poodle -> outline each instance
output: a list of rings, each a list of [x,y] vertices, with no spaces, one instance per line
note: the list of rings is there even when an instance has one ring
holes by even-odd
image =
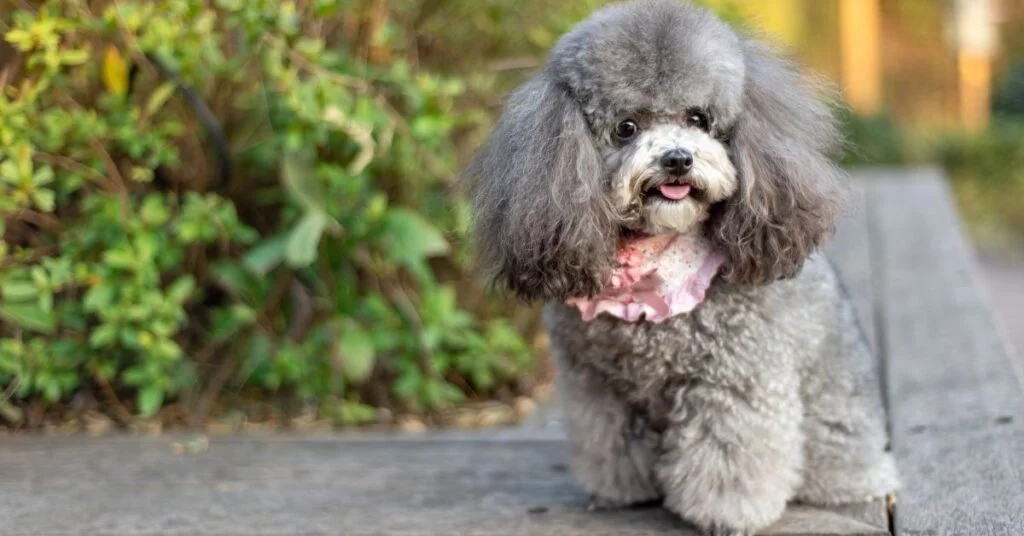
[[[751,534],[772,525],[790,502],[835,505],[881,498],[897,490],[897,472],[889,450],[881,391],[873,357],[834,270],[818,249],[833,231],[844,204],[847,178],[831,158],[842,143],[823,85],[809,78],[757,39],[736,32],[703,8],[672,0],[643,0],[603,7],[557,42],[545,66],[511,95],[494,130],[465,170],[472,191],[473,225],[480,260],[492,281],[529,302],[542,301],[567,428],[571,472],[596,509],[625,507],[655,501],[697,527],[714,534]]]

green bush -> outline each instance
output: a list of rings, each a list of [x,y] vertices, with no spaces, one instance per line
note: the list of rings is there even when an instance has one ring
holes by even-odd
[[[453,112],[468,86],[460,77],[442,75],[409,60],[407,22],[417,15],[414,2],[401,2],[382,12],[380,2],[233,0],[181,0],[97,2],[50,0],[31,12],[15,1],[3,8],[2,33],[10,49],[0,51],[4,89],[0,99],[0,213],[3,217],[3,264],[0,268],[0,415],[22,426],[25,407],[57,407],[78,393],[98,394],[113,415],[153,417],[172,400],[181,400],[193,421],[202,421],[225,392],[290,401],[343,424],[376,421],[379,407],[421,413],[512,387],[531,368],[530,348],[512,325],[487,313],[495,304],[480,304],[468,273],[465,239],[466,207],[452,191],[459,161],[452,137],[477,130],[488,114]],[[225,130],[232,155],[230,180],[224,181],[216,153],[217,131],[206,130],[188,88],[211,107]]]
[[[961,211],[976,238],[987,245],[1019,247],[1024,244],[1024,143],[1024,121],[997,117],[985,131],[975,135],[949,135],[939,138],[934,145],[934,160],[947,170]]]
[[[995,85],[993,92],[992,106],[994,114],[998,116],[1019,118],[1024,117],[1024,58],[1018,58],[1010,63]]]
[[[887,113],[882,113],[868,117],[857,114],[846,107],[836,107],[836,115],[846,140],[846,145],[840,159],[842,165],[850,167],[877,165],[893,165],[902,164],[907,161],[905,136]]]

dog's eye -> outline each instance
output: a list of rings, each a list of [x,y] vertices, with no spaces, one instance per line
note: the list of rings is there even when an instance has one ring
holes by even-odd
[[[614,133],[616,138],[622,141],[628,141],[635,137],[639,132],[639,127],[635,121],[631,120],[624,120],[617,124]]]
[[[708,133],[711,123],[711,119],[708,114],[701,110],[692,110],[687,113],[687,126],[698,128]]]

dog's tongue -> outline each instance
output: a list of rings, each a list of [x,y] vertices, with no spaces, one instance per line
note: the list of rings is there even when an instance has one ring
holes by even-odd
[[[686,197],[691,189],[691,184],[664,184],[659,187],[661,193],[665,198],[673,200],[680,200]]]

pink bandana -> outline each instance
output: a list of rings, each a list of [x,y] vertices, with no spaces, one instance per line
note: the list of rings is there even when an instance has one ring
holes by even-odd
[[[684,234],[651,236],[624,240],[620,245],[617,255],[618,266],[613,272],[607,288],[599,295],[589,299],[571,298],[567,303],[577,306],[586,322],[603,312],[631,322],[643,320],[659,323],[675,315],[691,311],[702,302],[713,277],[724,260],[723,256],[712,250],[707,240],[698,232]]]

